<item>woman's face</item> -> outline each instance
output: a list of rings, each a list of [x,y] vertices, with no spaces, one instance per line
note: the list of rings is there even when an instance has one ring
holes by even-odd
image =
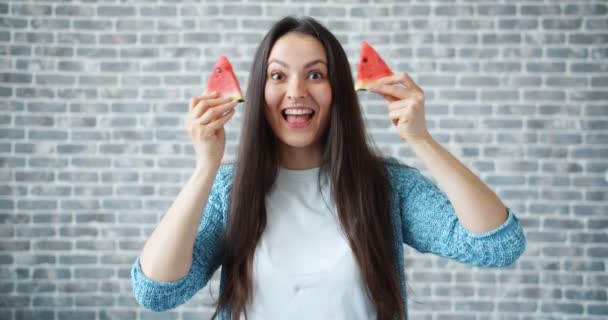
[[[320,138],[327,127],[329,120],[329,110],[332,98],[331,88],[328,76],[328,70],[326,54],[323,46],[318,40],[311,36],[299,33],[287,33],[276,41],[269,55],[265,89],[265,115],[279,141],[281,147],[302,148],[315,148],[319,147]]]

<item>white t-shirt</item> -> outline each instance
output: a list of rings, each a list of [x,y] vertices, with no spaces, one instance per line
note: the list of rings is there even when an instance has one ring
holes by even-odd
[[[317,181],[319,168],[300,170],[290,170],[280,167],[274,187],[266,197],[267,225],[254,255],[253,292],[251,304],[247,308],[248,320],[287,319],[334,319],[339,320],[376,319],[376,308],[369,299],[354,255],[342,230],[334,203],[330,195],[329,184],[325,178],[320,193]],[[245,320],[243,312],[240,319]]]

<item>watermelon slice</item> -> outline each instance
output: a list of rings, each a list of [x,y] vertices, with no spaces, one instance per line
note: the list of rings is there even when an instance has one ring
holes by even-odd
[[[363,41],[362,45],[360,61],[357,68],[357,75],[356,79],[355,90],[360,91],[366,91],[370,83],[382,77],[393,75],[394,74],[375,49],[365,41]]]
[[[220,93],[221,95],[230,97],[240,102],[245,101],[241,91],[239,83],[231,64],[226,56],[222,55],[217,61],[209,78],[205,92],[205,93],[216,92]]]

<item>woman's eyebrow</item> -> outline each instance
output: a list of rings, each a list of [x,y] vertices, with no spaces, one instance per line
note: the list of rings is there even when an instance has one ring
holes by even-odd
[[[319,63],[326,64],[326,62],[320,59],[316,59],[305,64],[303,68],[307,68],[315,64]],[[286,63],[277,59],[271,59],[268,61],[268,65],[269,65],[274,62],[279,64],[287,68],[289,68],[289,65]]]

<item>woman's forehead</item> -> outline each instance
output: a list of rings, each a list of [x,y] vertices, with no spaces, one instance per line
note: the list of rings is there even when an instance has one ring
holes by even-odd
[[[277,62],[284,65],[291,66],[303,66],[314,61],[320,61],[326,64],[327,62],[324,46],[317,39],[309,35],[291,32],[293,33],[288,33],[277,40],[273,46],[268,59],[268,65],[272,62]]]

